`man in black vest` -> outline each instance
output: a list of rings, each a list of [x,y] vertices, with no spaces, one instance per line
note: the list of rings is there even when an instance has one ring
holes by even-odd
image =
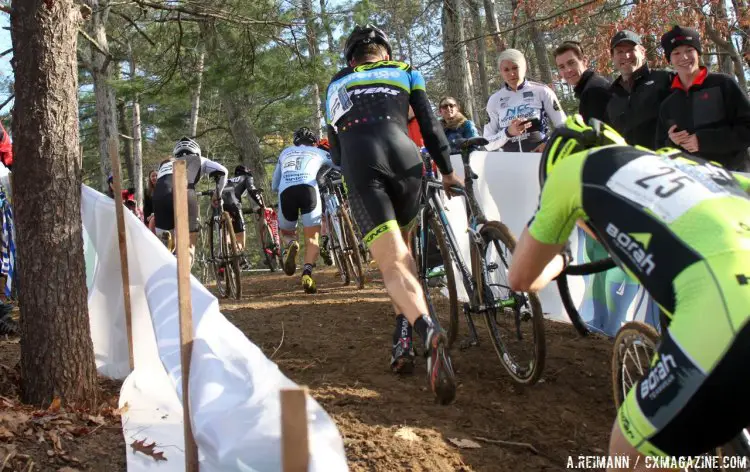
[[[663,100],[671,93],[672,73],[661,70],[651,70],[646,63],[646,52],[638,35],[626,29],[615,34],[610,43],[613,65],[620,75],[611,86],[612,95],[607,106],[607,117],[605,121],[621,134],[630,145],[639,145],[651,148],[657,148],[656,131],[659,107]]]
[[[554,52],[554,57],[560,75],[574,90],[575,97],[579,100],[579,112],[587,123],[590,118],[595,118],[602,121],[606,121],[606,108],[610,98],[610,88],[611,84],[609,80],[595,73],[589,66],[588,58],[584,54],[579,43],[574,41],[564,41]]]

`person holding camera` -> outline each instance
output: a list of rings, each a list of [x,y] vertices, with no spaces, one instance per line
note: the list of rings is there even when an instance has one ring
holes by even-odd
[[[489,151],[500,149],[511,152],[541,152],[551,130],[565,122],[566,116],[553,90],[543,84],[528,80],[526,76],[526,60],[522,53],[515,49],[506,49],[498,56],[498,66],[505,85],[488,99],[487,110],[490,120],[484,128],[483,135],[490,143],[485,147]]]

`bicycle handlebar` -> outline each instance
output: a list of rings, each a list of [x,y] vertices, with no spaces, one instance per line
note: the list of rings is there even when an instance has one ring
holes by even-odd
[[[610,256],[609,258],[582,264],[574,265],[569,265],[564,271],[564,275],[581,276],[605,271],[616,267],[616,264]]]

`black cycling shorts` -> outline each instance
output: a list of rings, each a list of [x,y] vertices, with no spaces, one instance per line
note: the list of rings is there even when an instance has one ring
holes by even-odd
[[[321,209],[320,200],[317,189],[313,186],[304,184],[290,186],[279,194],[279,206],[280,210],[279,221],[280,228],[287,231],[293,230],[296,226],[299,215],[302,214],[303,226],[308,227],[316,226],[321,224]]]
[[[227,212],[231,217],[233,229],[235,233],[241,233],[245,231],[245,225],[240,205],[236,201],[228,201],[224,200],[223,206],[223,210]]]
[[[355,128],[339,135],[342,151],[342,165],[352,213],[364,236],[364,242],[369,247],[379,235],[405,227],[412,223],[417,216],[422,174],[422,162],[416,145],[400,127],[390,122],[377,125]]]
[[[174,213],[172,188],[170,179],[169,183],[158,181],[152,198],[156,229],[172,231],[174,228]],[[200,228],[199,211],[197,196],[194,189],[187,189],[188,207],[188,226],[191,233],[198,232]]]

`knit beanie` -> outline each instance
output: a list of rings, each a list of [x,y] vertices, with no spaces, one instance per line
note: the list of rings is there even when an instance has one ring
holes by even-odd
[[[697,51],[700,56],[701,50],[700,36],[697,30],[690,28],[686,28],[676,25],[661,37],[661,45],[665,53],[666,60],[671,63],[670,57],[673,50],[680,45],[687,45],[693,47]]]

